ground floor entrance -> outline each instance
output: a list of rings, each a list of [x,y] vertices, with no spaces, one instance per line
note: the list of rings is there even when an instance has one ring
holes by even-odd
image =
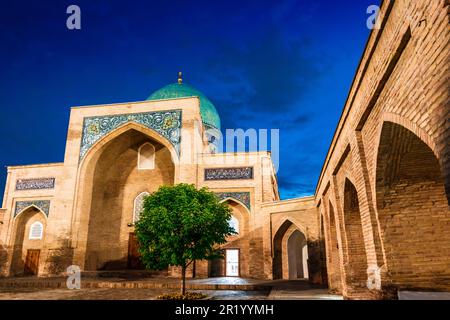
[[[128,269],[138,270],[142,270],[145,269],[140,259],[139,249],[139,245],[136,234],[134,233],[130,233],[129,235],[128,256],[128,261],[127,265]]]
[[[24,274],[27,275],[37,275],[38,273],[40,250],[32,249],[28,249],[27,252],[24,268]]]
[[[223,258],[210,261],[209,270],[209,277],[213,278],[222,277],[241,277],[240,266],[240,249],[225,249],[223,252]]]
[[[239,270],[239,249],[227,249],[226,252],[226,274],[224,275],[231,277],[237,277],[240,275]]]

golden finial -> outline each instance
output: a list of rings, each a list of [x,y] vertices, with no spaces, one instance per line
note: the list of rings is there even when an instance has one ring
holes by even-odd
[[[182,72],[179,72],[178,75],[178,84],[182,84],[182,80],[183,82],[182,77]]]

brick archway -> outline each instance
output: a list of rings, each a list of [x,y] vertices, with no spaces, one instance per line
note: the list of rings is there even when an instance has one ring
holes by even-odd
[[[363,228],[361,220],[361,216],[357,191],[353,183],[346,177],[344,187],[343,207],[344,209],[344,224],[346,240],[346,256],[348,257],[346,263],[346,271],[348,285],[350,289],[359,290],[363,288],[366,289],[367,277],[367,259],[363,233]]]
[[[421,139],[411,131],[400,125],[392,122],[384,122],[380,138],[377,160],[376,173],[376,204],[381,232],[387,263],[387,273],[382,276],[382,286],[393,285],[399,288],[434,288],[445,285],[450,275],[449,265],[448,244],[450,240],[450,213],[448,209],[443,177],[439,162],[431,148]]]
[[[170,185],[175,183],[177,166],[174,160],[174,149],[167,141],[151,130],[134,123],[128,123],[114,131],[94,145],[89,151],[80,166],[78,192],[76,196],[77,203],[74,220],[75,230],[82,230],[78,234],[74,262],[85,270],[103,270],[126,269],[130,251],[131,236],[134,231],[132,227],[134,208],[134,200],[137,194],[143,190],[156,191],[160,185]],[[153,169],[143,169],[138,167],[138,151],[141,146],[148,142],[155,146],[155,163]]]
[[[305,279],[309,277],[308,272],[308,248],[306,238],[304,234],[297,229],[295,225],[291,225],[284,235],[282,242],[282,252],[284,253],[282,261],[282,267],[283,279],[288,279],[292,280],[299,279]]]
[[[10,274],[15,275],[24,274],[28,250],[41,251],[43,248],[45,233],[47,222],[47,217],[45,213],[37,207],[32,205],[20,212],[16,217],[14,221],[13,233],[11,238],[12,240],[12,252],[10,268]],[[42,236],[39,238],[34,238],[30,237],[30,229],[32,224],[36,222],[42,224]],[[41,262],[44,259],[37,260],[36,271],[36,276],[40,268]]]
[[[273,279],[292,279],[306,276],[304,270],[309,268],[304,268],[304,264],[308,262],[304,260],[305,251],[303,247],[307,245],[307,237],[291,220],[285,220],[278,229],[273,239],[274,254],[272,267],[273,271]],[[302,270],[298,272],[299,264]],[[295,270],[296,277],[294,277],[294,272]]]
[[[251,263],[250,258],[250,247],[249,234],[251,229],[249,224],[250,222],[250,212],[246,205],[234,198],[224,198],[221,202],[228,204],[231,210],[232,216],[238,221],[239,229],[239,233],[227,238],[227,243],[221,246],[221,249],[239,249],[239,273],[241,277],[247,278],[252,276],[250,268]],[[218,276],[226,276],[226,267],[225,262],[222,258],[218,260],[214,260],[210,262],[210,269],[209,273],[211,277]]]

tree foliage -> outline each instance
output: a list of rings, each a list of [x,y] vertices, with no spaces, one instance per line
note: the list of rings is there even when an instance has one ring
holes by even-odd
[[[136,225],[136,233],[140,249],[141,259],[147,269],[161,270],[171,266],[178,266],[182,268],[183,286],[185,281],[185,270],[195,260],[213,259],[222,256],[216,249],[218,245],[226,243],[226,237],[235,234],[234,230],[228,225],[231,218],[231,212],[228,205],[220,202],[216,196],[205,188],[197,190],[194,185],[184,184],[179,184],[175,186],[161,186],[158,191],[147,197],[144,202],[143,211]]]

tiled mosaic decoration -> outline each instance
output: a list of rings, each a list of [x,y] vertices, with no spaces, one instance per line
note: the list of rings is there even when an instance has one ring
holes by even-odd
[[[118,115],[93,117],[86,117],[84,120],[81,146],[80,151],[80,162],[92,146],[98,141],[112,131],[129,122],[134,122],[154,130],[170,141],[179,155],[180,149],[181,136],[182,114],[181,110],[176,110],[172,111],[163,111],[142,113]]]
[[[251,207],[250,202],[250,192],[215,192],[216,196],[221,200],[228,198],[236,199],[242,203],[250,210]]]
[[[20,179],[16,181],[16,191],[29,190],[52,189],[55,187],[55,178],[38,178],[36,179]]]
[[[14,213],[14,217],[15,217],[21,212],[25,209],[31,206],[35,206],[43,212],[44,212],[47,217],[49,216],[50,206],[50,200],[33,200],[31,201],[20,201],[16,202],[15,210]]]
[[[243,167],[239,168],[213,168],[205,169],[205,180],[232,180],[249,179],[253,179],[253,167]]]

